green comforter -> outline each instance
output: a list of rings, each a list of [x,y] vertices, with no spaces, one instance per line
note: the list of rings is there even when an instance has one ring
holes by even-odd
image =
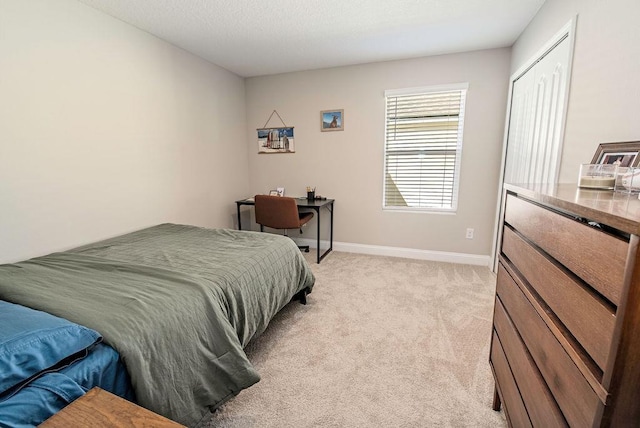
[[[313,286],[314,277],[297,247],[290,239],[277,235],[219,229],[215,230],[171,224],[164,224],[76,249],[12,264],[0,265],[0,299],[45,311],[99,331],[107,343],[120,353],[130,374],[138,402],[145,407],[187,425],[194,425],[225,401],[259,380],[259,376],[248,360],[243,350],[249,341],[264,330],[272,317],[299,291]]]

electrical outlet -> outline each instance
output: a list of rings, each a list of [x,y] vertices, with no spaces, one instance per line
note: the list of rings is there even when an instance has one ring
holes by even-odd
[[[474,229],[472,228],[467,228],[466,233],[466,239],[473,239],[474,235]]]

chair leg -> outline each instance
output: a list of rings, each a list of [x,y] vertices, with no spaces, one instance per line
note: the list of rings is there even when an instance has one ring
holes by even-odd
[[[264,232],[264,227],[261,223],[260,225],[260,231],[263,232]]]
[[[310,251],[309,246],[298,246],[299,249],[302,250],[307,253]],[[302,228],[300,228],[300,234],[304,233],[303,232]]]
[[[308,253],[310,250],[309,251],[309,246],[298,246],[299,249],[304,251]],[[284,229],[283,232],[283,236],[289,237],[288,232],[287,234],[287,229]],[[302,233],[302,228],[301,231]]]

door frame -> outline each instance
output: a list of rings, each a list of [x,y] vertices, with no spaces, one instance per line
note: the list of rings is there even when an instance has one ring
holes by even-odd
[[[498,188],[498,195],[496,209],[490,266],[493,271],[497,273],[499,248],[501,244],[502,228],[506,200],[504,186],[504,180],[511,113],[513,100],[513,88],[516,81],[532,68],[559,44],[567,38],[569,42],[569,56],[567,66],[567,79],[564,97],[564,107],[560,122],[560,137],[559,150],[561,154],[563,147],[572,73],[576,28],[578,15],[575,15],[528,60],[510,76],[507,107],[502,150],[502,154]],[[559,159],[556,166],[555,177],[558,177],[561,163]]]

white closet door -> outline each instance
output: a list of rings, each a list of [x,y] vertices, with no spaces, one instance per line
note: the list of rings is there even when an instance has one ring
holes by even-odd
[[[576,17],[570,21],[552,38],[543,46],[539,52],[511,77],[511,85],[508,116],[503,153],[502,175],[500,185],[492,253],[493,269],[497,270],[501,231],[504,216],[505,192],[502,183],[526,183],[555,184],[558,178],[562,149],[564,122],[568,90],[570,82],[570,69],[574,40]]]
[[[569,38],[565,38],[513,83],[510,118],[508,132],[504,182],[509,183],[556,183],[561,155],[562,127],[569,70],[570,42]]]

